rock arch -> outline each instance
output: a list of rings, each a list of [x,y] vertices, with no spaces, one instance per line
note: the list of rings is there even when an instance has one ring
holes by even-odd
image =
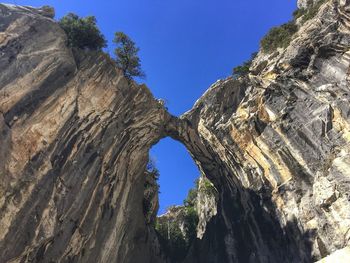
[[[349,156],[348,93],[347,71],[349,67],[348,52],[336,48],[328,58],[315,53],[312,60],[319,68],[313,72],[305,72],[304,68],[296,69],[297,64],[289,65],[287,61],[296,61],[307,45],[314,46],[318,43],[329,43],[329,46],[349,47],[348,29],[346,23],[335,23],[339,20],[346,21],[346,1],[335,1],[323,5],[315,23],[301,28],[305,34],[297,34],[290,52],[279,54],[268,63],[278,65],[279,72],[269,71],[272,66],[240,80],[229,78],[215,83],[194,106],[192,110],[179,118],[170,115],[159,101],[155,100],[146,86],[128,82],[104,54],[73,51],[66,47],[66,36],[56,23],[40,10],[0,4],[1,31],[0,90],[0,261],[71,262],[169,262],[160,249],[153,229],[146,224],[142,208],[143,191],[149,148],[163,137],[169,136],[184,144],[201,170],[214,184],[219,193],[218,214],[209,222],[203,239],[195,241],[187,257],[186,262],[310,262],[347,245],[349,241],[348,221],[339,222],[336,216],[347,219],[349,203],[346,195],[349,191],[347,161]],[[329,88],[341,97],[336,99],[327,93]],[[318,22],[326,13],[327,18],[322,25]],[[331,76],[327,73],[330,68],[337,74]],[[329,38],[329,32],[338,36]]]

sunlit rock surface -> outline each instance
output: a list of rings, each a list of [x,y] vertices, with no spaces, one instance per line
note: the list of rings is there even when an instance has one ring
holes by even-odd
[[[318,2],[322,1],[324,0],[298,0],[297,3],[298,8],[302,8],[305,9],[309,7]]]
[[[198,215],[197,236],[200,240],[202,238],[206,230],[207,223],[217,214],[218,191],[209,180],[202,176],[198,180],[198,190],[196,204],[196,211]]]
[[[345,248],[335,251],[335,252],[319,261],[316,262],[318,263],[345,263],[349,262],[350,254],[350,247],[345,247]]]
[[[350,121],[349,65],[350,59],[350,13],[348,1],[326,1],[315,17],[304,24],[286,49],[281,49],[272,54],[259,53],[253,65],[253,74],[239,80],[230,79],[219,81],[213,85],[184,117],[196,124],[199,133],[206,145],[216,152],[226,167],[227,175],[212,178],[215,185],[219,188],[230,188],[223,191],[218,214],[214,221],[222,219],[213,226],[213,230],[226,225],[225,231],[219,234],[225,236],[223,245],[226,249],[227,262],[275,262],[279,255],[272,256],[271,246],[282,246],[283,242],[274,245],[280,236],[286,235],[290,243],[279,262],[310,262],[325,256],[348,245],[350,241],[350,208],[349,204],[350,180]],[[250,225],[252,236],[251,240],[247,234],[239,240],[239,227]],[[277,221],[272,225],[266,224],[269,220],[262,224],[270,215]],[[242,204],[243,209],[233,212],[234,202]],[[237,258],[245,249],[247,254]],[[208,243],[214,238],[209,236]],[[247,242],[240,250],[242,243]],[[271,234],[271,242],[267,241]]]
[[[161,136],[161,130],[166,114],[164,109],[153,97],[146,87],[128,83],[106,55],[95,53],[73,52],[66,47],[66,35],[55,22],[32,9],[0,5],[0,51],[0,117],[1,142],[0,153],[0,262],[16,261],[45,262],[129,262],[157,262],[159,258],[153,259],[150,247],[153,241],[152,234],[146,225],[142,204],[145,179],[144,172],[148,158],[148,150]]]
[[[166,135],[178,140],[186,146],[202,172],[214,185],[217,192],[216,214],[206,223],[202,238],[194,240],[185,262],[311,262],[316,261],[350,245],[350,75],[350,2],[346,0],[331,0],[324,3],[315,17],[303,24],[288,47],[269,54],[259,53],[252,66],[252,74],[237,80],[230,78],[218,81],[198,100],[192,109],[179,118],[170,116],[159,101],[154,99],[147,87],[128,82],[105,54],[69,50],[66,46],[66,35],[51,18],[54,12],[47,7],[39,10],[0,4],[0,252],[0,262],[173,262],[161,249],[151,222],[158,204],[151,193],[151,214],[145,213],[144,206],[146,177],[145,172],[150,147]]]

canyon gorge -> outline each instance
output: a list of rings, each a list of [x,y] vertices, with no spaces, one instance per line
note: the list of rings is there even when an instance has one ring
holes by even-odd
[[[170,137],[185,145],[203,176],[209,180],[217,192],[213,200],[201,195],[198,205],[200,235],[191,244],[182,262],[207,263],[245,263],[316,262],[324,258],[325,262],[350,262],[350,4],[350,0],[309,1],[299,0],[298,7],[306,12],[295,20],[297,30],[288,44],[272,51],[260,50],[250,66],[249,74],[237,78],[231,77],[215,82],[197,101],[191,110],[178,117],[170,115],[162,100],[154,98],[148,87],[126,79],[107,54],[67,48],[67,35],[54,19],[54,10],[48,7],[38,8],[0,4],[0,262],[92,262],[155,263],[176,262],[163,249],[153,224],[157,213],[157,196],[145,190],[147,175],[146,168],[151,147],[163,138]],[[143,206],[146,196],[152,196],[147,212]],[[315,5],[319,5],[311,18],[304,19],[310,12]]]

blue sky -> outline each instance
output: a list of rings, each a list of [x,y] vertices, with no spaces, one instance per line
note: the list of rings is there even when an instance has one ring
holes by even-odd
[[[92,15],[96,16],[100,29],[109,41],[109,52],[113,51],[112,39],[115,31],[122,31],[129,35],[141,49],[139,54],[142,61],[142,66],[147,75],[144,81],[152,91],[155,97],[165,99],[170,112],[177,116],[191,108],[194,103],[215,80],[230,76],[233,67],[240,64],[259,48],[259,41],[271,27],[284,23],[291,19],[291,14],[296,8],[296,0],[113,0],[11,0],[4,3],[36,6],[49,5],[55,7],[57,19],[69,12],[73,12],[81,16]],[[161,190],[161,206],[160,213],[164,212],[164,208],[172,204],[181,204],[198,173],[191,158],[182,145],[169,139],[164,139],[152,149],[151,153],[157,160],[157,164],[161,174],[160,180]]]

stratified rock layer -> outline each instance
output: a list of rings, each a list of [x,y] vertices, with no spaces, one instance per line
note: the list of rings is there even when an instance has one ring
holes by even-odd
[[[278,50],[272,54],[259,53],[252,66],[252,74],[237,80],[231,78],[216,82],[197,102],[191,111],[178,118],[169,115],[160,102],[155,100],[147,88],[127,81],[106,54],[68,50],[65,34],[51,18],[54,11],[48,8],[38,9],[0,5],[0,249],[0,262],[172,262],[161,250],[151,222],[157,207],[153,193],[145,191],[146,175],[145,171],[150,147],[163,137],[170,136],[185,145],[203,173],[215,185],[217,200],[216,215],[207,222],[202,238],[195,241],[186,258],[186,262],[312,262],[350,245],[350,108],[349,104],[350,30],[350,3],[346,0],[334,0],[324,2],[316,16],[302,25],[287,48]],[[145,196],[149,196],[151,211],[145,215],[144,206]]]
[[[198,131],[205,145],[218,155],[221,161],[220,168],[224,170],[219,176],[215,173],[206,173],[221,192],[221,197],[218,207],[218,214],[207,231],[207,244],[199,241],[199,248],[195,255],[203,255],[199,262],[219,262],[218,258],[206,260],[219,248],[223,250],[222,262],[311,262],[348,245],[350,241],[350,136],[350,95],[349,91],[350,41],[350,8],[349,1],[326,1],[314,18],[306,22],[293,37],[293,40],[287,48],[277,50],[272,54],[259,53],[253,64],[252,70],[253,74],[238,80],[229,79],[216,82],[183,118],[191,121]],[[221,240],[222,244],[208,253],[212,240]]]
[[[147,229],[142,206],[146,164],[149,149],[161,136],[161,127],[167,114],[164,109],[153,97],[146,87],[129,84],[105,54],[78,52],[73,53],[66,46],[66,36],[62,29],[52,20],[31,9],[1,5],[0,61],[0,128],[1,132],[0,165],[1,170],[0,195],[0,262],[6,262],[13,259],[17,261],[44,262],[74,261],[89,262],[157,262],[150,253],[149,245],[152,241],[152,233]]]

